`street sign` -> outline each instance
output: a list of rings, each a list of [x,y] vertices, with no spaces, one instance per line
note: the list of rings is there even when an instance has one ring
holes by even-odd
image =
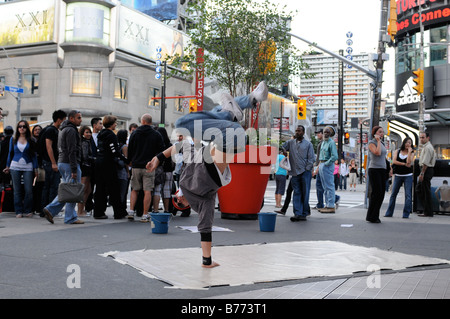
[[[24,89],[22,88],[14,87],[10,86],[6,86],[5,85],[4,90],[7,91],[15,93],[24,93]]]

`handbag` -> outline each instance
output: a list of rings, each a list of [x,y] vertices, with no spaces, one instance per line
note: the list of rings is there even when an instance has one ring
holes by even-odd
[[[83,203],[84,201],[84,189],[85,185],[83,183],[79,183],[72,179],[71,181],[67,182],[62,182],[59,184],[58,191],[58,199],[60,202],[77,203]]]
[[[37,182],[44,182],[45,180],[45,170],[42,168],[38,168],[38,175],[36,181]]]
[[[279,165],[280,167],[288,171],[292,170],[291,169],[291,168],[290,164],[289,159],[288,157],[284,157],[280,162]]]

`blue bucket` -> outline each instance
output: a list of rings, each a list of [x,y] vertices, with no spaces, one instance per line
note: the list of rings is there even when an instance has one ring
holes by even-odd
[[[260,231],[265,232],[274,232],[276,223],[277,213],[263,212],[258,213],[258,214],[260,229]]]
[[[151,223],[152,233],[163,234],[167,233],[168,231],[168,225],[172,214],[168,213],[151,213]]]

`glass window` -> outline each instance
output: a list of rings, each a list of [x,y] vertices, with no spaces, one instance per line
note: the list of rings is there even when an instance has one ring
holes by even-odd
[[[440,27],[430,30],[430,43],[432,43],[430,47],[430,65],[434,65],[445,64],[447,63],[447,45],[439,45],[439,43],[447,42],[447,26]]]
[[[184,111],[183,107],[183,103],[184,99],[178,98],[177,98],[173,101],[175,101],[175,106],[174,110],[177,112],[182,112]],[[182,94],[177,94],[174,96],[182,96]]]
[[[79,94],[99,96],[101,95],[101,71],[85,70],[80,69],[78,70],[72,70],[72,94]]]
[[[0,90],[0,97],[4,97],[5,95],[4,88],[6,81],[5,76],[0,76],[0,87],[4,90]]]
[[[151,87],[149,91],[150,91],[149,94],[148,106],[150,107],[159,108],[160,106],[160,100],[158,99],[153,99],[151,98],[157,97],[161,97],[160,93],[160,89]]]
[[[125,79],[119,78],[115,78],[115,82],[114,97],[116,99],[118,99],[126,101],[127,99],[127,80]]]
[[[36,74],[24,74],[23,77],[23,81],[24,95],[37,95],[39,92],[39,74],[35,73]]]

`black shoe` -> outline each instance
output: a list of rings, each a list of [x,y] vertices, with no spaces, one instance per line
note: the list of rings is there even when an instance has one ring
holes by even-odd
[[[373,223],[381,223],[380,219],[375,219],[377,220],[367,220],[368,222]]]
[[[289,219],[293,222],[301,221],[305,221],[308,219],[304,216],[302,216],[296,215],[292,217]]]
[[[189,217],[190,215],[190,211],[186,212],[185,211],[181,213],[180,217]]]
[[[287,213],[281,210],[275,210],[274,212],[279,214],[284,215]]]
[[[52,215],[48,209],[44,208],[43,210],[43,214],[44,213],[47,220],[52,224],[54,224],[53,216]]]
[[[108,216],[107,215],[104,215],[100,216],[94,216],[94,219],[108,219]]]

